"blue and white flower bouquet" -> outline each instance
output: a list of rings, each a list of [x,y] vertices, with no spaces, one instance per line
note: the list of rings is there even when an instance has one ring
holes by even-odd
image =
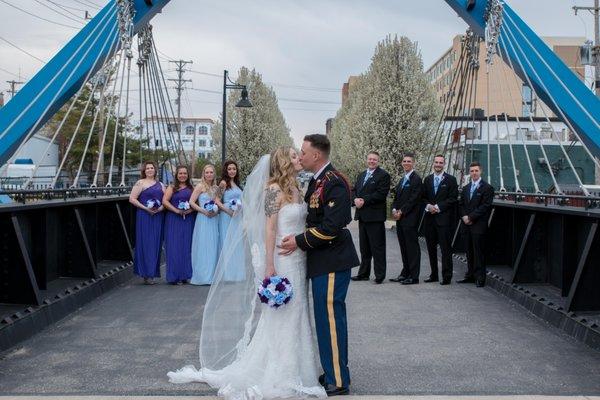
[[[180,210],[186,211],[190,209],[190,205],[188,201],[180,201],[177,207]],[[184,213],[183,218],[184,220],[186,216],[186,215]]]
[[[288,303],[293,298],[293,287],[291,283],[287,278],[278,276],[272,276],[264,279],[260,284],[258,288],[257,294],[261,302],[271,307],[276,308]]]
[[[234,212],[241,208],[242,204],[242,203],[241,199],[232,199],[229,203],[229,208]]]
[[[150,199],[146,201],[146,207],[150,209],[156,209],[160,208],[162,204],[161,203],[158,199]]]
[[[206,211],[216,213],[218,212],[218,207],[214,200],[210,200],[203,205],[203,207]]]

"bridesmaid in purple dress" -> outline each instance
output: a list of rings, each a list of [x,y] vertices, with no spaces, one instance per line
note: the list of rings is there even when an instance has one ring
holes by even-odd
[[[154,284],[154,278],[160,277],[160,257],[162,241],[164,215],[162,201],[164,193],[164,187],[157,179],[157,168],[155,163],[151,161],[146,161],[143,166],[141,172],[141,179],[137,181],[132,190],[129,199],[130,203],[138,208],[136,215],[136,235],[134,261],[134,273],[143,278],[145,284]]]
[[[192,276],[191,252],[192,236],[194,228],[195,212],[190,206],[190,199],[193,189],[188,168],[185,166],[178,166],[176,170],[176,182],[168,187],[163,198],[163,204],[168,209],[165,221],[165,236],[164,240],[165,244],[166,262],[167,266],[166,275],[167,282],[174,284],[181,284],[186,283]]]

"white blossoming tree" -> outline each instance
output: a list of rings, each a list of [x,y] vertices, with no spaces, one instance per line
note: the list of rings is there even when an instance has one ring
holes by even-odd
[[[261,75],[254,70],[243,67],[239,71],[237,83],[247,85],[252,108],[239,108],[235,107],[240,98],[240,90],[233,90],[228,93],[227,112],[227,158],[237,161],[243,179],[250,173],[253,167],[261,156],[270,152],[278,146],[283,145],[292,145],[293,141],[291,137],[283,115],[280,111],[275,93],[272,88],[263,83]],[[213,160],[218,166],[221,161],[221,147],[222,115],[213,129],[213,137],[216,149],[213,155]]]
[[[439,121],[440,108],[434,92],[423,70],[423,63],[418,46],[406,37],[389,36],[377,44],[371,64],[366,72],[361,75],[349,95],[348,100],[337,113],[330,138],[332,142],[333,159],[337,166],[353,179],[365,166],[366,153],[373,149],[381,154],[381,164],[392,176],[393,181],[397,181],[402,172],[401,163],[403,153],[412,152],[417,155],[417,165],[424,165]]]

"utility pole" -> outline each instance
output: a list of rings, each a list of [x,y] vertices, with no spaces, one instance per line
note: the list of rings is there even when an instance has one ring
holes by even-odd
[[[595,92],[598,97],[600,97],[600,0],[594,0],[594,7],[586,7],[574,6],[573,9],[576,15],[579,10],[586,10],[591,12],[594,16],[594,20],[595,40],[593,54],[595,73],[595,78],[594,82]]]
[[[175,89],[177,93],[176,103],[177,105],[177,120],[178,132],[180,138],[181,136],[182,125],[181,122],[181,95],[183,91],[186,82],[192,82],[188,79],[183,79],[183,76],[186,71],[184,68],[186,64],[192,64],[192,61],[177,60],[173,60],[168,62],[176,64],[177,79],[168,79],[176,83]],[[185,152],[182,145],[184,144],[180,143],[182,147],[180,151]],[[194,156],[193,160],[196,158]]]
[[[7,91],[11,94],[11,99],[14,97],[17,92],[16,87],[18,86],[16,85],[21,85],[25,83],[21,81],[9,80],[11,81],[5,81],[10,84],[10,90]]]

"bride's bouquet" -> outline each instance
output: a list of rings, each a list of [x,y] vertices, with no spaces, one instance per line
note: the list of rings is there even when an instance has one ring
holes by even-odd
[[[264,279],[259,285],[257,294],[261,302],[274,308],[278,308],[283,305],[288,303],[291,299],[293,295],[293,286],[286,277],[272,276]]]
[[[211,201],[206,202],[203,207],[206,211],[214,213],[217,213],[218,211],[218,207],[214,200],[209,200]]]

